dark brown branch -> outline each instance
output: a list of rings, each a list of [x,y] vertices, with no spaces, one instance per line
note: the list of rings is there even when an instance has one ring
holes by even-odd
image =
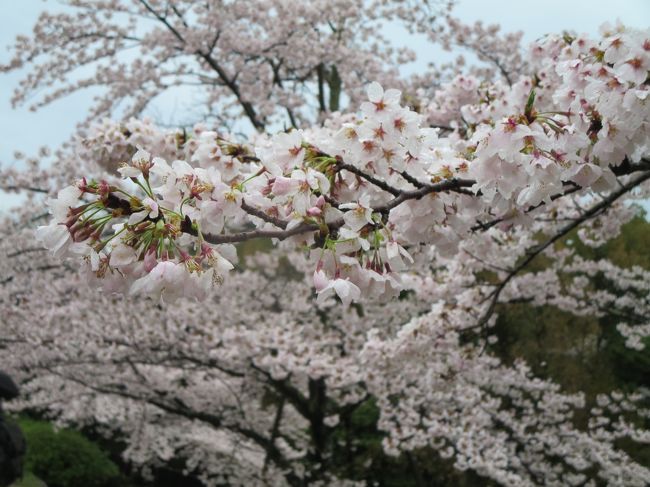
[[[484,231],[508,219],[504,217],[500,217],[485,223],[479,222],[470,229],[473,232],[480,231],[478,230]],[[577,186],[571,186],[571,188],[561,193],[558,193],[550,197],[551,201],[554,201],[565,196],[572,194],[584,188]],[[545,205],[546,203],[542,201],[537,205],[532,206],[525,210],[525,213],[529,213],[540,207]]]
[[[389,185],[385,182],[370,175],[366,173],[360,169],[341,160],[337,161],[336,168],[345,170],[354,174],[360,178],[365,180],[385,191],[390,193],[394,196],[398,196],[402,193],[400,190],[393,187]]]
[[[247,213],[253,216],[255,216],[282,229],[286,229],[288,223],[280,219],[267,214],[262,210],[256,208],[249,205],[243,200],[242,201],[241,208]]]
[[[224,83],[235,96],[255,129],[260,132],[264,130],[265,124],[257,118],[257,114],[250,102],[244,100],[237,84],[233,79],[229,78],[221,66],[215,61],[213,57],[204,53],[199,51],[197,53],[211,68],[215,70]]]
[[[6,185],[8,186],[0,186],[0,189],[6,191],[19,191],[23,190],[28,191],[41,193],[48,194],[50,191],[46,189],[42,188],[29,186],[11,185]]]
[[[446,191],[452,191],[461,188],[471,187],[475,184],[475,180],[461,179],[453,178],[437,183],[424,186],[416,190],[410,191],[401,191],[399,195],[385,204],[374,209],[375,212],[384,213],[389,211],[405,201],[413,199],[420,199],[428,194]]]
[[[489,295],[490,303],[487,310],[481,317],[475,327],[479,328],[484,326],[493,314],[500,295],[506,286],[514,277],[528,266],[534,259],[551,245],[586,221],[596,216],[608,208],[618,199],[650,178],[650,171],[625,184],[598,203],[587,210],[578,218],[563,227],[551,237],[541,244],[533,247],[527,251],[525,259],[513,269],[509,273]]]
[[[308,224],[304,223],[295,227],[290,230],[255,230],[230,234],[215,235],[209,234],[203,234],[205,241],[213,244],[232,243],[236,243],[254,239],[266,239],[275,238],[282,240],[293,236],[318,230],[320,227],[315,224]],[[186,232],[192,234],[194,232]]]
[[[327,108],[325,104],[324,87],[324,67],[323,63],[318,65],[317,70],[318,95],[319,109],[320,112],[327,112]]]
[[[275,417],[273,423],[270,435],[270,441],[273,445],[278,436],[284,410],[285,400],[282,396],[278,405]],[[269,456],[267,451],[262,471],[262,474],[264,477],[268,468]]]
[[[244,100],[238,86],[234,80],[228,76],[221,66],[216,61],[211,54],[198,50],[194,53],[204,60],[218,75],[225,85],[233,94],[243,109],[245,114],[249,119],[256,130],[263,131],[265,124],[257,118],[257,114],[250,102]],[[186,42],[182,35],[168,22],[166,18],[161,15],[153,8],[149,4],[146,0],[139,0],[142,5],[174,35],[181,44],[185,45]]]
[[[403,171],[399,173],[405,180],[417,188],[421,188],[425,186],[425,183],[423,183],[418,180],[405,171]]]
[[[285,107],[288,116],[292,127],[294,129],[298,129],[298,126],[297,121],[293,112],[289,107]]]
[[[454,128],[450,126],[435,124],[430,124],[429,127],[434,128],[441,129],[439,130],[453,132],[456,130],[459,130],[459,128]]]
[[[475,184],[474,180],[453,178],[432,184],[418,183],[422,186],[414,190],[399,190],[343,161],[338,159],[336,167],[347,170],[395,196],[389,201],[372,209],[376,213],[387,215],[392,209],[409,200],[419,199],[429,194],[448,191],[473,194],[466,190]],[[260,238],[275,238],[281,240],[297,235],[322,230],[322,226],[316,223],[304,222],[290,229],[286,229],[290,223],[268,214],[264,210],[253,207],[242,201],[242,209],[246,212],[276,226],[279,230],[253,230],[230,234],[222,234],[218,235],[208,234],[203,235],[206,241],[213,244],[235,243]],[[129,202],[114,195],[110,194],[106,205],[111,208],[120,208],[127,214],[131,213]],[[566,182],[570,189],[552,196],[551,201],[583,189],[571,182]],[[480,223],[472,227],[472,231],[489,229],[504,219],[497,219],[487,223]],[[343,217],[327,224],[327,230],[331,232],[343,226],[345,222]],[[190,224],[181,228],[183,232],[194,235],[198,233]],[[645,160],[643,164],[630,165],[626,170],[632,171],[649,163]],[[250,161],[260,161],[256,156],[247,156],[243,159]],[[531,211],[545,203],[541,203],[535,207],[528,208],[527,212]]]
[[[23,254],[35,252],[40,252],[47,251],[47,249],[42,247],[36,247],[32,248],[29,248],[23,249],[16,251],[7,254],[6,257],[9,258],[15,257]]]
[[[650,170],[650,160],[643,159],[638,163],[631,163],[626,158],[619,166],[609,166],[613,173],[617,176],[629,175],[635,172]],[[558,193],[550,197],[551,201],[554,201],[562,197],[575,193],[583,188],[572,182],[564,182],[565,186],[569,186],[569,189],[561,193]],[[479,222],[471,228],[472,233],[481,230],[482,232],[507,219],[502,217],[485,223]],[[546,204],[545,202],[540,202],[539,204],[528,208],[524,213],[528,213]]]
[[[308,400],[298,389],[294,387],[286,380],[279,380],[272,377],[270,373],[257,366],[251,362],[251,367],[263,375],[269,383],[282,397],[286,398],[296,411],[306,419],[309,419],[311,414]]]
[[[205,234],[204,239],[211,244],[234,243],[259,238],[275,238],[283,240],[289,237],[315,231],[320,230],[320,226],[313,223],[302,223],[290,229],[276,230],[256,230],[231,234],[217,235]],[[382,205],[380,205],[373,209],[374,212],[385,214],[402,203],[409,200],[415,199],[419,199],[429,194],[437,192],[448,191],[464,187],[471,187],[475,182],[471,180],[450,179],[415,190],[411,191],[400,191],[399,195]],[[344,225],[345,221],[341,218],[326,225],[330,231],[335,230]],[[187,228],[187,233],[196,234],[193,230]],[[264,213],[265,221],[270,217]],[[282,226],[278,221],[277,226]]]

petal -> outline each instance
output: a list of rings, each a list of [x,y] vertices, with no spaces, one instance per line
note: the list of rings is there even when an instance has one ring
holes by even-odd
[[[128,225],[134,225],[140,222],[146,218],[148,214],[148,210],[145,210],[131,214],[128,221]]]
[[[302,216],[306,215],[307,210],[311,205],[310,194],[301,191],[295,194],[292,201],[293,208],[298,214]]]
[[[158,205],[156,201],[149,197],[147,197],[143,199],[143,204],[145,208],[149,208],[149,217],[154,218],[158,217],[159,211]]]
[[[401,98],[401,91],[394,89],[389,89],[384,93],[383,97],[385,104],[390,105],[399,105]]]
[[[313,281],[315,289],[317,293],[321,293],[328,285],[330,281],[323,270],[316,270],[313,275]]]
[[[354,284],[348,280],[338,279],[334,281],[334,289],[337,294],[345,307],[349,306],[351,301],[358,301],[361,293],[359,288]]]
[[[384,94],[384,90],[380,84],[376,82],[373,82],[368,86],[367,91],[368,98],[372,103],[377,103],[381,101]]]
[[[142,173],[141,170],[135,167],[127,165],[120,167],[117,170],[123,178],[139,177]]]
[[[151,154],[143,149],[140,149],[136,151],[137,152],[133,155],[132,160],[135,164],[136,163],[141,161],[148,162],[151,160]]]
[[[71,241],[71,237],[67,227],[63,225],[55,224],[51,224],[46,226],[39,226],[36,231],[36,238],[42,242],[45,247],[56,255],[59,255],[61,250],[64,249],[66,244]]]
[[[151,169],[150,168],[150,173],[155,174],[162,176],[166,175],[172,172],[171,168],[165,160],[159,157],[153,158],[153,165]]]
[[[354,209],[349,211],[344,214],[344,220],[348,227],[355,232],[357,232],[367,224],[367,220],[365,216],[365,212],[361,213],[358,209]]]
[[[175,160],[172,164],[172,169],[179,178],[186,175],[193,175],[194,171],[192,167],[187,162],[180,160]]]
[[[118,243],[113,249],[110,254],[110,262],[111,266],[115,267],[119,267],[129,265],[137,259],[137,255],[135,249],[122,243]]]
[[[82,195],[82,191],[75,185],[71,185],[64,188],[57,193],[57,199],[62,203],[64,203],[69,206],[73,206],[80,197]]]
[[[272,191],[274,195],[285,195],[293,191],[298,183],[292,179],[281,176],[276,177],[274,183],[272,187]]]

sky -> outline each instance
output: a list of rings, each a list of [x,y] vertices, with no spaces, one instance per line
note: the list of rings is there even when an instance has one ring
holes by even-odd
[[[600,25],[607,21],[613,22],[617,19],[628,25],[641,28],[650,27],[650,0],[459,0],[454,15],[466,22],[481,20],[486,24],[499,23],[504,31],[523,30],[525,42],[532,41],[547,33],[568,30],[596,34]],[[14,72],[0,75],[0,165],[12,164],[14,150],[33,156],[40,146],[47,145],[54,148],[69,138],[77,125],[83,119],[93,101],[93,93],[89,91],[74,94],[43,108],[36,112],[31,112],[25,107],[12,108],[10,101],[12,92],[25,72]],[[40,12],[47,9],[61,9],[60,2],[40,0],[0,1],[0,64],[6,63],[10,58],[9,46],[17,35],[29,33]],[[420,38],[408,39],[409,46],[415,49],[422,61],[440,60],[445,54],[429,45]],[[156,114],[175,111],[183,105],[183,100],[167,97],[154,109]],[[15,198],[0,195],[0,211],[13,203]]]

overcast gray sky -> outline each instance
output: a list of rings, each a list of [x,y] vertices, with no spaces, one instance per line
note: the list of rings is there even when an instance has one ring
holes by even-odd
[[[626,24],[642,28],[650,27],[650,0],[459,0],[454,15],[465,21],[482,20],[486,23],[499,23],[505,31],[524,30],[526,41],[531,41],[547,33],[565,30],[573,30],[595,34],[602,23],[619,19]],[[33,113],[22,107],[12,109],[10,102],[11,93],[24,72],[0,75],[0,162],[6,164],[11,162],[13,152],[18,150],[29,155],[34,154],[41,145],[57,146],[72,134],[77,123],[82,120],[92,102],[92,92],[77,93]],[[59,2],[39,0],[0,0],[0,62],[5,63],[10,57],[7,47],[11,44],[16,35],[29,32],[39,13],[45,9],[60,9]],[[424,42],[416,39],[409,43],[425,61],[434,60],[440,56],[440,52],[432,49]],[[183,100],[165,99],[162,106],[157,107],[158,114],[182,106]],[[0,197],[0,210],[9,204],[9,199]]]

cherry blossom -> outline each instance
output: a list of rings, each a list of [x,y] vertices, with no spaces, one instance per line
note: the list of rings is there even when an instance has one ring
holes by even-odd
[[[608,319],[629,349],[647,349],[649,270],[579,257],[567,237],[594,248],[614,238],[638,211],[630,202],[649,198],[650,186],[649,31],[605,25],[597,37],[568,33],[547,35],[523,50],[520,34],[500,34],[497,26],[466,26],[449,15],[432,23],[433,10],[401,2],[231,2],[212,9],[213,3],[77,0],[78,14],[43,15],[30,38],[18,39],[10,71],[27,65],[35,71],[15,93],[17,103],[54,79],[64,79],[66,86],[35,103],[44,104],[99,79],[107,89],[83,131],[65,148],[27,163],[27,170],[2,169],[2,188],[31,194],[3,221],[0,266],[1,339],[17,347],[0,349],[3,362],[23,382],[24,398],[11,404],[13,410],[39,410],[63,424],[92,425],[102,435],[124,439],[126,460],[144,472],[179,460],[206,485],[360,485],[335,465],[340,442],[358,408],[373,408],[384,456],[432,452],[456,469],[502,485],[648,485],[650,472],[634,454],[635,445],[647,443],[648,389],[571,394],[521,359],[509,362],[498,357],[497,317],[513,303],[550,306],[574,315]],[[446,48],[470,49],[484,65],[467,67],[463,61],[410,79],[400,79],[395,67],[411,55],[392,48],[376,27],[381,18],[397,19]],[[150,120],[134,118],[158,92],[199,80],[209,114],[203,123],[181,129],[161,128]],[[116,53],[132,42],[144,48],[142,59],[121,67]],[[72,72],[80,63],[97,61],[96,74],[76,83]],[[101,119],[121,101],[132,102],[123,121]],[[275,247],[262,253],[246,249],[255,240]],[[66,50],[70,37],[82,33],[73,53]],[[237,132],[243,119],[251,127],[245,137]],[[49,215],[38,213],[49,195]],[[361,442],[348,438],[350,455]]]

